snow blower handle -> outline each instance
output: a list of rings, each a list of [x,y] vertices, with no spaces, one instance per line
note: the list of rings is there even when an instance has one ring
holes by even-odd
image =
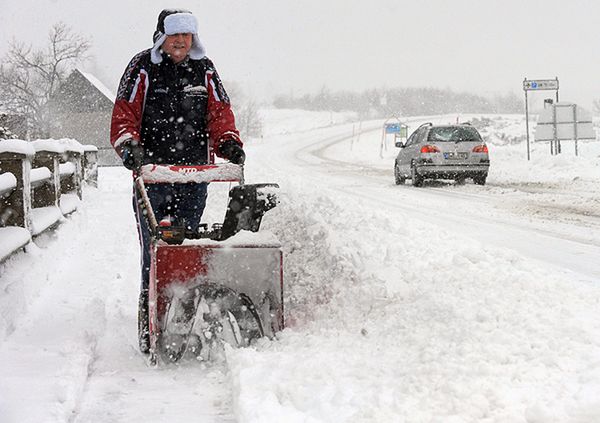
[[[244,184],[244,178],[243,165],[239,165],[231,163],[222,163],[218,164],[190,166],[186,165],[157,165],[151,164],[142,166],[140,170],[140,176],[146,184],[157,183],[167,183],[171,184],[223,182],[239,182],[240,186]]]
[[[158,223],[152,207],[146,190],[144,181],[142,177],[138,176],[135,181],[136,188],[141,199],[141,203],[142,209],[150,227],[150,234],[156,234],[158,226]]]

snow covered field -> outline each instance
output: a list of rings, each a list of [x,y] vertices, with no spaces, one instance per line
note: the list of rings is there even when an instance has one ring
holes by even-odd
[[[492,165],[487,186],[461,185],[437,181],[420,188],[394,185],[392,167],[396,150],[391,144],[381,153],[381,122],[363,122],[360,138],[350,115],[265,110],[265,138],[248,142],[247,182],[279,182],[281,205],[264,217],[263,228],[278,235],[284,248],[287,328],[275,342],[264,341],[252,348],[228,351],[226,363],[151,369],[136,350],[136,311],[139,256],[130,199],[129,173],[123,169],[101,169],[99,189],[88,189],[81,209],[56,231],[0,267],[0,422],[211,421],[270,422],[600,422],[600,143],[581,144],[580,157],[573,158],[568,144],[561,156],[551,157],[545,146],[534,145],[529,164],[523,142],[524,126],[521,116],[488,117],[494,122],[484,133],[488,140]],[[218,219],[225,202],[206,212],[211,219]],[[454,122],[455,115],[427,119]],[[427,118],[413,118],[412,129]],[[479,116],[460,116],[461,122]]]

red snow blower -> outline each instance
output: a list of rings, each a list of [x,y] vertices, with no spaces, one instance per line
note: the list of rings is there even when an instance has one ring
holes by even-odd
[[[278,184],[244,184],[243,167],[230,163],[198,166],[178,166],[146,165],[141,168],[136,184],[151,234],[149,303],[150,362],[155,365],[159,361],[174,363],[186,357],[209,361],[215,354],[222,354],[223,342],[236,347],[249,345],[254,341],[265,336],[271,338],[284,327],[283,300],[283,263],[280,243],[271,233],[259,233],[261,220],[265,212],[276,206]],[[224,221],[212,225],[202,224],[196,233],[185,228],[161,224],[157,221],[145,188],[148,183],[203,183],[234,182],[240,183],[229,190],[229,201]]]

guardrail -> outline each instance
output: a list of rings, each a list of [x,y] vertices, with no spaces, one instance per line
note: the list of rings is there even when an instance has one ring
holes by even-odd
[[[63,219],[77,209],[82,199],[84,183],[88,185],[97,186],[97,148],[93,146],[84,146],[73,139],[39,140],[30,142],[19,140],[0,140],[0,262],[22,249],[38,235],[57,226]]]

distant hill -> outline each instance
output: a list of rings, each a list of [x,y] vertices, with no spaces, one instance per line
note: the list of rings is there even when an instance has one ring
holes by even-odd
[[[459,93],[448,89],[426,88],[405,88],[373,89],[358,93],[346,91],[331,92],[326,88],[315,94],[296,97],[292,94],[288,95],[280,95],[275,98],[273,103],[276,108],[299,109],[318,111],[354,111],[364,118],[387,117],[391,115],[424,115],[454,113],[523,113],[523,100],[513,93],[496,96],[489,98],[469,93]]]

